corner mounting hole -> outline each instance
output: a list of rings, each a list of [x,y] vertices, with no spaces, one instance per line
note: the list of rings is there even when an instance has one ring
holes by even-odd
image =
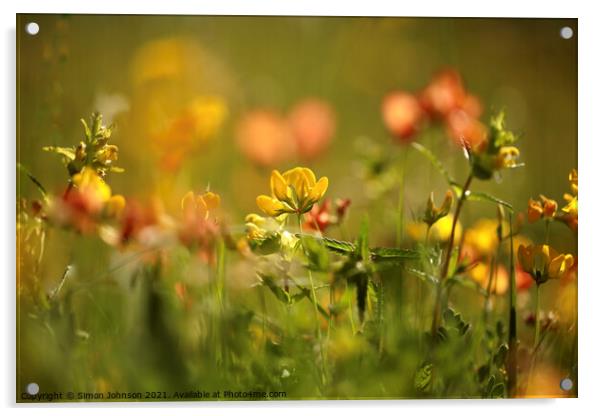
[[[564,391],[570,391],[573,387],[573,381],[569,378],[565,378],[561,380],[560,384],[560,388]]]
[[[33,382],[34,383],[29,383],[26,387],[26,389],[27,393],[33,396],[34,395],[38,394],[39,390],[39,386],[37,383]]]
[[[29,22],[31,23],[27,23],[25,29],[28,34],[33,36],[38,34],[40,29],[40,28],[38,24],[34,22]]]
[[[560,36],[564,39],[571,39],[573,36],[573,30],[571,27],[567,26],[564,27],[560,29]]]

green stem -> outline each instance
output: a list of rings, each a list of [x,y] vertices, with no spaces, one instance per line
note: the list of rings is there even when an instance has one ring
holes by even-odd
[[[517,291],[516,286],[514,256],[514,248],[512,222],[512,213],[509,213],[510,235],[510,279],[509,302],[509,335],[508,339],[509,347],[509,352],[507,365],[508,381],[508,393],[509,397],[515,397],[517,390],[517,331],[516,308],[516,295]]]
[[[408,151],[404,148],[403,150],[400,176],[399,189],[398,203],[397,212],[396,243],[396,247],[401,247],[403,236],[404,212],[404,204],[405,182],[405,174],[407,162],[407,157]]]
[[[308,275],[310,283],[313,302],[316,325],[317,338],[318,338],[320,354],[321,366],[320,365],[321,373],[321,377],[322,385],[325,386],[326,382],[325,360],[321,329],[320,328],[320,321],[318,307],[318,303],[315,286],[311,270],[308,269]],[[305,253],[305,247],[303,241],[302,218],[302,214],[297,215],[299,231],[301,236],[301,245]]]
[[[537,347],[539,343],[540,333],[540,321],[539,317],[540,303],[540,285],[538,284],[536,285],[535,298],[535,329],[534,348],[534,352]]]
[[[450,260],[454,245],[456,227],[462,207],[467,195],[467,193],[473,178],[472,171],[468,176],[466,181],[463,187],[454,213],[452,225],[449,242],[447,247],[443,265],[441,269],[441,274],[438,282],[431,329],[431,333],[434,339],[439,325],[441,310],[441,306],[442,286],[444,282],[448,277]]]

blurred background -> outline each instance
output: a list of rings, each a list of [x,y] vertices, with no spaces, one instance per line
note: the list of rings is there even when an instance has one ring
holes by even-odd
[[[365,212],[371,219],[371,245],[394,245],[398,186],[396,182],[376,193],[363,175],[363,161],[373,153],[395,161],[404,146],[390,136],[382,121],[381,101],[391,90],[421,91],[441,68],[452,68],[461,75],[468,90],[482,101],[484,123],[494,112],[505,109],[508,128],[519,133],[522,168],[504,171],[498,180],[475,183],[472,189],[489,192],[514,205],[518,211],[526,210],[528,199],[543,194],[562,203],[562,194],[568,191],[568,172],[577,165],[577,19],[376,18],[74,15],[22,15],[17,15],[18,115],[17,159],[52,192],[63,192],[68,178],[56,155],[42,151],[43,146],[72,146],[82,140],[83,130],[78,120],[98,111],[115,127],[111,142],[119,146],[119,164],[126,172],[108,177],[112,192],[142,199],[158,195],[170,213],[178,212],[182,196],[191,189],[198,193],[208,188],[220,194],[225,215],[232,226],[242,225],[245,214],[257,211],[255,196],[269,192],[269,172],[275,168],[285,170],[298,165],[310,166],[318,177],[329,177],[328,196],[352,199],[347,229],[353,237]],[[98,241],[78,240],[70,233],[52,230],[44,267],[51,288],[72,258],[82,258],[79,272],[93,274],[105,271],[110,249]],[[447,185],[422,155],[409,149],[405,185],[405,211],[408,221],[418,216],[432,189],[440,202]],[[468,168],[461,152],[441,127],[432,127],[415,138],[438,155],[458,181],[464,180]],[[563,252],[576,252],[576,240],[568,227],[554,226],[549,242]],[[495,206],[468,203],[462,217],[465,228],[481,217],[495,218]],[[28,180],[19,181],[18,196],[37,197],[37,190]],[[524,235],[541,242],[545,230],[541,222],[525,229]],[[33,37],[23,30],[29,21],[39,24],[39,33]],[[569,26],[574,31],[570,40],[561,37],[561,28]]]

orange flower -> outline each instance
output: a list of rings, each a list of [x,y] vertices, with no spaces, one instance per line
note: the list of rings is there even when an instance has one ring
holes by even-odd
[[[403,142],[409,141],[419,128],[420,123],[423,118],[423,111],[417,98],[412,94],[402,91],[396,91],[388,94],[383,100],[381,108],[383,120],[386,127],[391,134]]]
[[[295,154],[295,141],[289,125],[281,115],[272,110],[265,109],[263,110],[255,110],[244,115],[238,124],[236,132],[237,145],[243,154],[251,161],[258,165],[269,167],[290,159]]]
[[[544,196],[545,195],[540,195],[540,201],[537,201],[530,198],[528,204],[528,208],[527,212],[528,220],[531,224],[535,222],[542,218],[548,219],[552,219],[555,217],[558,206],[557,202]]]
[[[454,110],[462,107],[466,99],[466,92],[461,77],[457,71],[450,69],[446,69],[436,74],[426,88],[420,94],[420,101],[423,107],[432,117],[441,118],[447,117],[450,112]]]
[[[450,112],[446,119],[447,129],[449,136],[460,146],[468,146],[472,149],[476,148],[485,143],[487,138],[487,127],[477,119],[471,116],[466,112],[462,110],[455,110]]]
[[[296,143],[296,149],[299,156],[306,159],[312,159],[318,156],[326,150],[332,141],[336,127],[334,112],[328,103],[319,99],[311,98],[298,102],[289,113],[288,120],[292,134]]]

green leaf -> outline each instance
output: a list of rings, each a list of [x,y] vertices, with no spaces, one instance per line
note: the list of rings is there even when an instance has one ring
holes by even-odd
[[[509,349],[507,344],[503,343],[505,344],[500,345],[500,346],[494,356],[494,362],[498,368],[503,368],[505,364],[506,358],[508,354]]]
[[[284,303],[289,304],[290,302],[290,298],[289,294],[285,291],[275,282],[273,277],[258,272],[257,274],[262,279],[262,284],[268,287],[276,297],[278,299]]]
[[[68,147],[46,146],[42,148],[45,151],[56,153],[61,155],[65,157],[70,161],[75,160],[76,156],[75,151],[75,149]]]
[[[34,184],[42,195],[42,196],[46,201],[47,197],[47,192],[45,188],[37,178],[24,166],[20,163],[16,163],[19,170],[20,171],[26,175]]]
[[[88,125],[85,119],[81,118],[80,121],[82,124],[84,128],[85,135],[87,140],[85,141],[90,142],[92,135],[92,134]]]
[[[454,180],[443,164],[437,157],[434,153],[433,153],[427,148],[417,142],[413,142],[412,146],[429,160],[431,163],[439,172],[445,179],[449,185],[453,187],[457,187],[461,189],[460,185]]]
[[[425,391],[428,387],[432,379],[432,375],[433,365],[429,363],[427,363],[417,370],[414,379],[414,385],[417,390],[421,391]]]
[[[489,394],[491,398],[503,398],[504,396],[505,391],[505,387],[503,383],[499,383],[494,385]]]
[[[369,229],[367,216],[363,218],[360,230],[360,234],[357,241],[357,247],[359,250],[359,256],[362,260],[367,262],[371,259],[370,250],[368,244],[368,239]]]
[[[422,281],[435,285],[438,283],[438,278],[432,275],[417,269],[413,268],[412,268],[405,269],[412,274],[413,274],[421,279]]]
[[[271,233],[266,236],[266,238],[258,239],[253,239],[249,241],[249,245],[252,251],[257,254],[262,255],[267,255],[275,253],[280,250],[280,234],[276,233]]]
[[[420,253],[416,250],[393,248],[387,248],[377,247],[372,249],[371,250],[371,257],[374,262],[384,262],[388,261],[393,262],[401,262],[407,260],[420,259]]]
[[[472,192],[467,193],[466,198],[468,200],[474,201],[489,202],[502,205],[514,212],[513,206],[509,203],[491,195],[487,193],[481,192],[474,192],[470,191]]]
[[[323,245],[322,241],[306,236],[302,236],[301,240],[304,247],[305,253],[308,259],[310,269],[318,271],[327,271],[329,267],[329,256],[325,246]]]
[[[352,243],[346,241],[342,241],[330,238],[325,237],[319,238],[321,237],[311,237],[314,239],[322,242],[327,249],[336,253],[344,255],[349,255],[355,252],[356,246]],[[298,238],[302,238],[302,235],[298,233],[294,235]]]

